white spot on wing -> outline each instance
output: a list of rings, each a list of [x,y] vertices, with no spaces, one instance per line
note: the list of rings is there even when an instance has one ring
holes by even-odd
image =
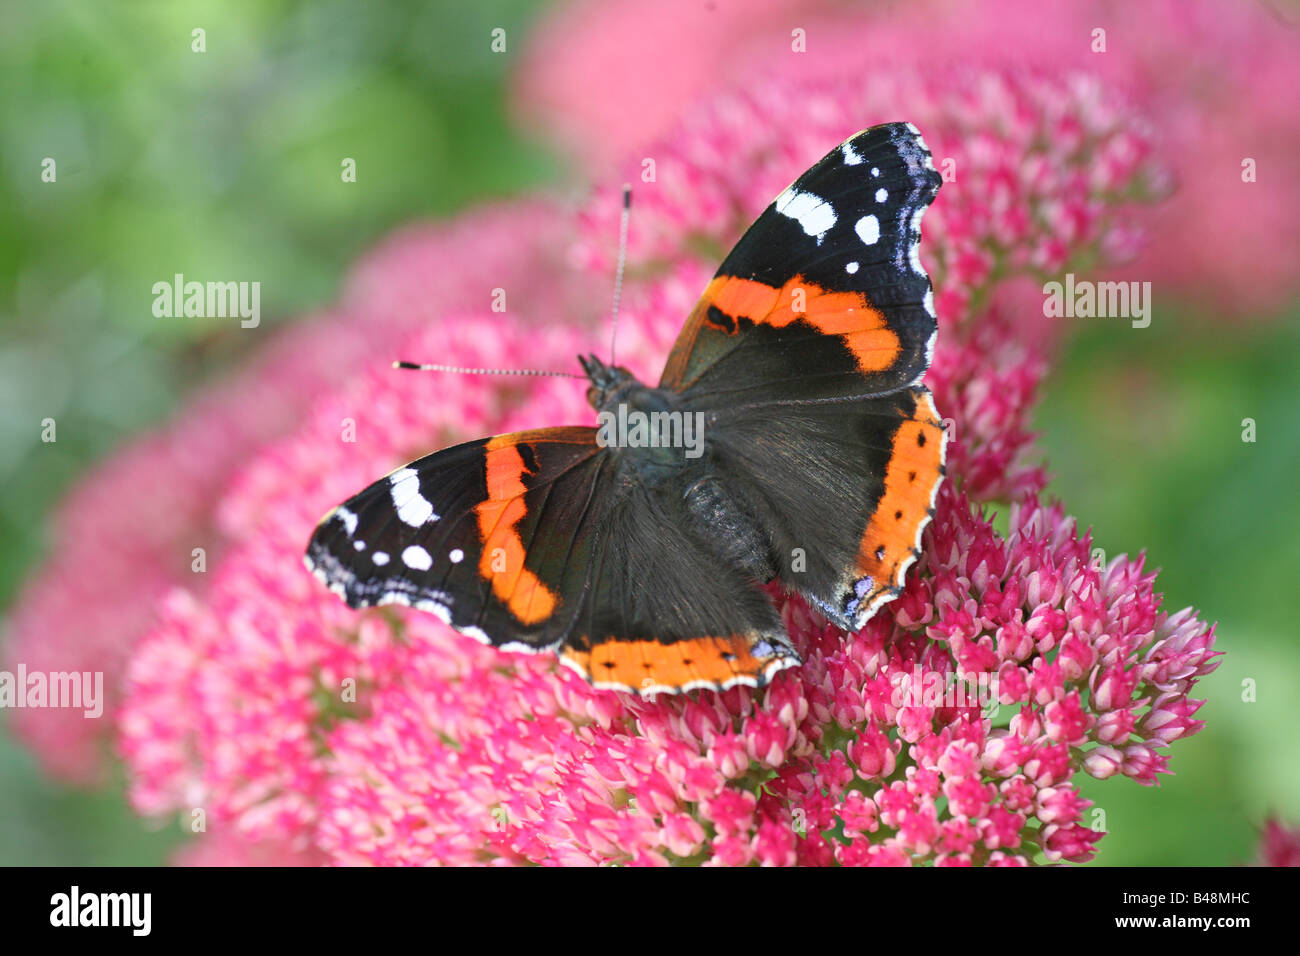
[[[855,231],[864,244],[873,245],[880,239],[880,226],[878,218],[874,215],[867,215],[858,220],[855,226]]]
[[[350,538],[355,533],[358,522],[358,516],[345,507],[340,506],[335,511],[335,515],[340,518],[344,524],[347,533]]]
[[[454,564],[460,563],[464,558],[464,551],[458,548],[451,551],[448,556],[450,561]]]
[[[851,141],[846,141],[841,147],[845,165],[857,165],[863,163],[863,157],[854,151]]]
[[[886,188],[882,187],[877,189],[875,194],[875,198],[878,203],[884,203],[888,197],[888,192]]]
[[[498,645],[499,649],[506,652],[535,654],[543,649],[536,646],[517,641],[512,641]]]
[[[796,220],[806,234],[815,238],[819,244],[837,219],[834,209],[831,204],[814,194],[802,192],[790,187],[776,199],[775,212]]]
[[[393,473],[390,477],[392,499],[400,520],[413,527],[418,527],[429,521],[437,521],[439,516],[435,514],[432,504],[420,495],[418,473],[409,468],[403,468]]]
[[[417,545],[411,545],[404,549],[402,556],[403,563],[408,567],[415,570],[428,570],[432,564],[432,558],[426,549]]]
[[[391,557],[385,552],[381,551],[377,551],[372,555],[372,559],[376,565],[382,566],[388,564]]]
[[[855,261],[852,261],[846,264],[846,272],[850,274],[855,274],[859,268],[859,262]]]

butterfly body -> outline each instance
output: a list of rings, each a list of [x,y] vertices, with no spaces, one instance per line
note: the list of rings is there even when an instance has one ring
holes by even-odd
[[[603,426],[596,439],[625,468],[647,483],[658,484],[680,476],[702,449],[703,415],[686,411],[681,394],[669,389],[646,386],[625,368],[606,366],[593,356],[579,358],[592,381],[587,397]]]
[[[773,202],[729,255],[689,317],[655,387],[593,356],[581,357],[599,426],[555,428],[497,436],[434,453],[378,481],[327,515],[309,541],[305,563],[353,608],[397,602],[434,613],[462,632],[506,649],[553,652],[598,686],[647,693],[762,684],[800,659],[764,586],[774,581],[802,595],[836,625],[853,631],[898,593],[916,558],[943,471],[945,432],[921,379],[929,363],[936,328],[929,280],[916,257],[920,216],[940,185],[920,137],[909,124],[888,124],[862,132],[832,151]]]

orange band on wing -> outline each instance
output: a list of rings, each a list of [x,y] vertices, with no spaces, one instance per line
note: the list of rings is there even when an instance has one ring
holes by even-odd
[[[494,594],[521,623],[531,625],[547,619],[554,611],[559,599],[524,564],[525,550],[517,525],[527,512],[522,497],[527,490],[523,478],[527,471],[516,440],[507,442],[508,435],[488,440],[486,447],[486,482],[488,499],[475,508],[482,545],[479,570],[482,577],[491,580]]]
[[[566,646],[560,653],[564,661],[582,672],[596,685],[616,684],[633,691],[642,692],[711,686],[718,688],[736,683],[761,685],[779,669],[799,663],[795,656],[778,653],[757,658],[752,651],[757,638],[735,635],[727,637],[700,637],[669,643],[647,640],[625,640],[609,639],[595,645],[588,651]]]
[[[697,307],[698,319],[727,334],[734,334],[736,327],[726,328],[708,319],[709,306],[715,307],[733,319],[747,318],[756,323],[783,328],[796,321],[803,320],[825,334],[840,336],[854,355],[862,372],[883,371],[892,366],[899,356],[901,345],[898,335],[890,329],[883,313],[871,306],[865,296],[857,292],[832,292],[797,275],[779,289],[758,281],[720,275],[711,281]]]
[[[918,389],[913,392],[917,399],[915,418],[903,421],[894,437],[891,456],[886,471],[883,494],[861,540],[856,565],[857,575],[874,579],[871,591],[861,596],[860,611],[873,608],[902,583],[900,571],[910,565],[915,556],[920,531],[929,520],[934,493],[943,475],[945,432],[928,390]]]

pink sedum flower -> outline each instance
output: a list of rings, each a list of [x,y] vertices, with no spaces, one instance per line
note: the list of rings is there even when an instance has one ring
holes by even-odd
[[[1269,819],[1264,825],[1257,856],[1257,865],[1276,867],[1291,867],[1300,866],[1300,829],[1288,826],[1275,817]]]
[[[10,671],[21,661],[32,671],[103,671],[106,700],[103,719],[85,721],[77,711],[61,709],[15,711],[12,726],[53,775],[84,784],[102,779],[124,672],[137,640],[157,621],[164,594],[177,585],[201,597],[210,578],[194,569],[193,548],[204,548],[203,564],[215,563],[242,533],[232,514],[218,515],[232,481],[259,480],[239,473],[262,445],[296,429],[320,394],[361,371],[387,366],[414,331],[457,309],[486,309],[494,288],[505,286],[522,319],[540,321],[554,308],[582,318],[577,288],[556,252],[570,229],[555,204],[534,200],[479,210],[452,224],[409,228],[392,237],[358,264],[339,307],[277,332],[252,362],[232,377],[204,389],[167,426],[131,442],[83,479],[55,514],[49,561],[37,571],[15,603],[3,660]],[[426,355],[448,355],[448,342],[421,342]],[[477,401],[492,401],[491,393],[479,389]],[[515,241],[521,233],[534,237],[530,245]],[[259,476],[274,485],[277,474]]]
[[[1185,655],[1168,693],[1183,695],[1217,664],[1207,628],[1159,612],[1148,575],[1130,572],[1126,557],[1101,570],[1090,563],[1091,543],[1059,509],[1030,501],[1014,507],[1006,537],[961,492],[945,487],[919,571],[907,583],[908,597],[927,595],[936,612],[931,623],[903,626],[888,609],[856,636],[837,631],[795,597],[784,602],[783,617],[806,662],[762,689],[643,700],[593,689],[549,658],[502,654],[447,631],[433,618],[404,612],[359,615],[313,593],[309,580],[229,563],[211,592],[211,620],[281,618],[204,644],[193,631],[165,627],[147,639],[133,669],[132,702],[124,719],[124,749],[137,776],[135,795],[143,810],[176,809],[188,798],[252,840],[311,845],[336,863],[658,863],[663,862],[900,864],[1087,860],[1101,835],[1087,828],[1087,804],[1071,781],[1101,745],[1085,720],[1066,743],[1054,739],[1052,713],[1074,717],[1085,689],[1117,669],[1160,679],[1159,656]],[[938,706],[900,707],[895,676],[921,670],[979,682],[956,663],[956,649],[1046,607],[1062,611],[1070,638],[1094,651],[1091,669],[1070,678],[1037,647],[1028,660],[998,660],[1021,676],[985,704],[957,702],[949,679]],[[1168,744],[1134,731],[1116,770],[1149,783]],[[1108,711],[1156,699],[1148,684],[1111,680]],[[146,680],[177,671],[180,646],[198,659],[181,685]],[[330,703],[349,674],[366,690],[355,705]],[[1025,584],[1032,573],[1061,583],[1048,589]],[[1129,614],[1134,606],[1155,606],[1151,618]],[[185,747],[160,747],[160,738],[185,740]],[[953,629],[952,618],[978,622]]]
[[[313,848],[302,850],[295,850],[287,846],[273,843],[252,843],[231,837],[227,834],[202,835],[178,852],[174,863],[181,866],[242,868],[246,867],[319,866],[326,862],[323,854]]]
[[[862,90],[889,91],[887,103],[928,131],[915,99],[893,89],[897,77],[921,74],[950,96],[984,97],[971,71],[1038,70],[1054,78],[1088,75],[1096,85],[1127,97],[1150,121],[1141,137],[1113,139],[1095,152],[1091,169],[1097,180],[1116,179],[1152,145],[1171,166],[1162,180],[1178,189],[1151,224],[1155,240],[1143,249],[1123,227],[1109,232],[1103,245],[1116,261],[1134,260],[1119,276],[1176,290],[1185,301],[1206,302],[1213,315],[1242,319],[1277,311],[1298,289],[1291,251],[1300,245],[1300,128],[1290,95],[1300,84],[1294,36],[1267,4],[1211,0],[1080,0],[1068,4],[1021,0],[927,0],[898,4],[829,4],[815,0],[764,0],[743,4],[666,0],[650,8],[639,0],[575,0],[554,6],[533,35],[515,85],[518,113],[602,176],[614,161],[674,127],[679,117],[719,88],[754,90],[774,81],[852,78]],[[1032,211],[1008,199],[1014,191],[1054,171],[1025,166],[1017,177],[992,180],[970,200],[985,204],[993,238],[1004,239],[1035,223]],[[1039,267],[1057,267],[1089,218],[1086,208],[1044,209],[1057,240],[1040,250]],[[1049,131],[1056,147],[1088,145],[1087,115],[1062,111]],[[953,156],[961,184],[967,167],[982,160],[983,142],[976,136],[957,148],[931,139],[937,161]],[[697,154],[741,159],[753,127],[737,127],[735,136],[699,141]],[[962,250],[961,273],[983,273],[993,264],[982,249]],[[1027,114],[1004,109],[992,137],[1015,133]],[[809,100],[787,140],[802,142],[805,118],[815,124],[821,106]],[[717,196],[708,190],[700,192],[700,215],[711,215]],[[939,315],[952,315],[939,300],[945,283],[936,282]]]

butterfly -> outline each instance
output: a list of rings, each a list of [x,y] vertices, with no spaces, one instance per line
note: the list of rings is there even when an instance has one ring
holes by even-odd
[[[656,387],[592,355],[580,358],[600,425],[559,427],[499,435],[443,449],[398,469],[333,509],[316,527],[306,548],[305,566],[353,608],[396,603],[433,613],[458,631],[508,651],[551,652],[599,688],[646,694],[761,685],[801,662],[766,587],[772,582],[801,595],[837,627],[856,631],[899,592],[915,560],[944,474],[945,429],[922,379],[930,364],[937,330],[931,283],[918,258],[921,218],[942,183],[921,136],[910,123],[889,123],[858,132],[811,167],[765,209],[728,255],[685,322]]]

